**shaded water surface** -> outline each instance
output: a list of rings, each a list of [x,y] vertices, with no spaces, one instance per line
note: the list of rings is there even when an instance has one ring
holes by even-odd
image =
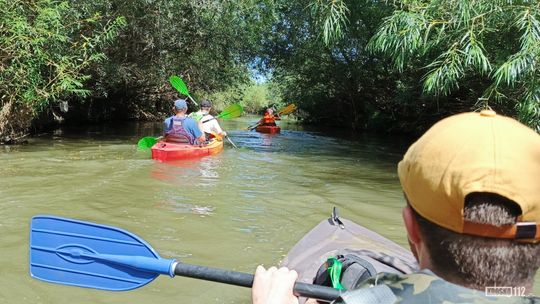
[[[49,284],[30,278],[28,268],[28,239],[30,218],[37,214],[51,214],[91,221],[123,228],[140,236],[152,245],[163,257],[180,259],[185,262],[252,273],[258,264],[275,265],[304,234],[320,221],[328,217],[333,206],[337,206],[342,216],[355,221],[405,246],[406,241],[401,221],[401,209],[404,204],[396,173],[396,165],[407,146],[408,141],[376,136],[363,136],[351,138],[301,130],[297,126],[284,124],[282,134],[271,136],[243,130],[252,120],[243,119],[223,123],[239,150],[227,145],[223,153],[203,159],[162,163],[151,160],[149,152],[136,151],[136,141],[143,136],[160,134],[160,124],[132,124],[70,129],[35,137],[25,146],[0,147],[0,227],[3,232],[0,244],[2,251],[0,262],[0,303],[250,303],[250,289],[190,279],[161,277],[144,287],[129,292],[108,292]]]

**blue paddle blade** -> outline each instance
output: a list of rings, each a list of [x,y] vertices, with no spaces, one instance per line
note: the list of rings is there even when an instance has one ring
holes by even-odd
[[[173,276],[173,266],[175,260],[162,259],[147,243],[132,233],[116,228],[93,223],[58,217],[41,215],[32,218],[30,233],[30,273],[32,277],[52,283],[107,290],[120,291],[134,289],[145,285],[153,280],[160,274],[165,274]]]

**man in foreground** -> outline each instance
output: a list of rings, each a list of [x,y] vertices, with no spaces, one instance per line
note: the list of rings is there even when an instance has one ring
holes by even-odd
[[[188,143],[193,145],[203,143],[206,141],[206,137],[195,120],[185,115],[188,109],[186,101],[183,99],[179,99],[174,102],[173,110],[175,115],[164,120],[165,139],[166,141],[183,143]]]
[[[489,303],[497,300],[506,303],[540,303],[540,299],[526,296],[530,294],[535,274],[540,264],[540,135],[515,120],[501,116],[490,110],[485,110],[479,113],[466,113],[452,116],[437,123],[409,148],[398,166],[398,173],[407,204],[403,211],[403,217],[411,250],[418,261],[421,271],[409,275],[379,274],[365,282],[359,289],[349,291],[337,303],[356,303],[365,298],[367,289],[383,285],[388,286],[398,303]],[[297,303],[298,299],[291,293],[297,274],[285,268],[264,270],[260,265],[256,271],[252,294],[254,303]],[[499,287],[505,287],[511,297],[495,297],[500,291]]]

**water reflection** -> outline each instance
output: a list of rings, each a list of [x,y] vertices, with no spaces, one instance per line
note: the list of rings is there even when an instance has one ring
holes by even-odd
[[[249,118],[222,122],[232,139],[240,148],[234,150],[228,143],[221,154],[200,159],[162,163],[151,160],[149,151],[138,151],[135,146],[138,139],[145,136],[157,136],[161,131],[161,124],[132,124],[72,129],[31,138],[29,145],[15,146],[0,151],[0,226],[4,232],[0,242],[2,250],[0,285],[0,303],[53,303],[57,304],[102,303],[130,303],[139,304],[157,301],[167,303],[249,303],[249,290],[196,280],[160,278],[146,287],[126,293],[111,293],[49,284],[30,279],[27,267],[28,221],[35,214],[49,214],[77,218],[120,227],[133,232],[145,239],[165,258],[181,258],[185,262],[241,271],[252,272],[258,264],[276,265],[297,240],[321,220],[329,215],[333,206],[337,206],[342,216],[357,222],[403,245],[407,244],[400,211],[404,203],[396,172],[396,165],[409,142],[405,139],[394,136],[335,134],[331,136],[316,130],[306,130],[281,120],[282,134],[270,135],[242,130],[250,123]]]

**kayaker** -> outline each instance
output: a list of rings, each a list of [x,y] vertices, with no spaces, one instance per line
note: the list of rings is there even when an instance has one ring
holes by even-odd
[[[272,108],[268,108],[265,112],[264,116],[261,119],[258,124],[258,126],[276,126],[276,125],[275,121],[281,119],[278,114],[279,113],[274,113],[274,111]]]
[[[251,130],[255,129],[259,126],[276,126],[276,125],[275,121],[281,119],[278,113],[274,114],[274,110],[272,108],[268,108],[265,112],[263,118],[262,118],[255,124],[248,127],[246,129]]]
[[[205,134],[201,130],[198,124],[198,122],[186,115],[187,109],[187,102],[183,99],[179,99],[174,102],[173,110],[176,114],[164,120],[165,139],[166,141],[186,143],[189,143],[193,145],[203,143],[206,141]]]
[[[218,136],[223,137],[227,136],[226,132],[222,130],[216,118],[209,113],[213,104],[208,100],[203,100],[200,104],[201,107],[199,111],[190,114],[189,116],[200,122],[202,125],[202,130],[205,134],[207,139],[215,136],[215,134],[220,135]]]
[[[429,129],[423,136],[410,147],[398,165],[398,174],[407,205],[403,208],[403,218],[411,250],[418,261],[421,270],[408,275],[389,274],[381,273],[363,283],[356,289],[347,291],[334,303],[368,303],[359,301],[369,296],[389,301],[373,301],[369,303],[473,303],[501,302],[508,303],[540,303],[540,298],[530,296],[534,276],[540,265],[540,134],[510,118],[501,116],[489,109],[479,112],[459,114],[442,120]],[[260,265],[256,270],[252,294],[253,303],[298,303],[298,299],[292,296],[293,285],[297,275],[294,270],[270,268],[266,270]]]

